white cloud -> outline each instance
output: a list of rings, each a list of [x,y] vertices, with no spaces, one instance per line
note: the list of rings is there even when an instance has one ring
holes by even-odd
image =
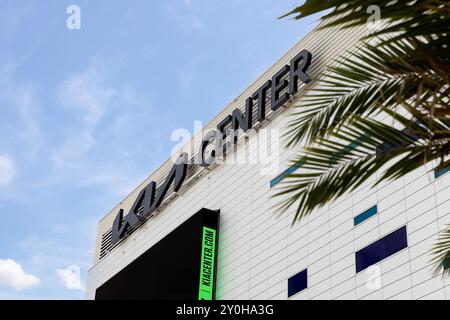
[[[81,280],[81,274],[80,269],[77,265],[72,265],[64,269],[58,269],[57,268],[56,273],[63,283],[67,289],[72,290],[80,290],[84,291],[84,287]]]
[[[9,259],[4,260],[0,258],[0,283],[13,288],[18,291],[22,291],[22,290],[36,286],[40,284],[40,279],[34,275],[28,274],[22,269],[22,266],[13,260]]]
[[[4,155],[0,155],[0,187],[2,186],[6,186],[10,185],[13,181],[15,176],[15,169],[13,160],[9,157]]]
[[[67,134],[63,143],[55,152],[52,159],[59,165],[69,166],[72,160],[77,164],[77,159],[90,151],[95,144],[94,131],[99,123],[102,119],[112,98],[115,94],[114,90],[103,83],[103,71],[100,64],[93,63],[89,69],[83,72],[73,74],[69,79],[63,82],[60,91],[59,97],[63,105],[68,108],[70,112],[74,113],[74,118],[79,121],[72,121],[72,127]]]

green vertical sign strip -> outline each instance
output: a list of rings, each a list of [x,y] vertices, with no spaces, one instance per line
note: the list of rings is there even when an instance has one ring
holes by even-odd
[[[199,300],[213,300],[214,280],[215,251],[216,239],[216,230],[207,227],[203,227],[202,242],[201,262],[200,271],[199,296]]]

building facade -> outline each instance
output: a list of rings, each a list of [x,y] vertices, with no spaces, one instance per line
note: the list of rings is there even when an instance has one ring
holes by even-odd
[[[296,105],[307,88],[316,84],[293,76],[293,60],[305,50],[313,55],[309,64],[305,65],[305,57],[300,61],[306,75],[314,79],[322,74],[325,66],[350,50],[357,50],[358,39],[367,32],[366,26],[342,30],[330,28],[323,30],[315,29],[297,44],[209,123],[179,153],[185,152],[189,159],[196,159],[206,131],[220,127],[225,118],[232,125],[236,108],[248,116],[248,99],[259,93],[252,110],[254,130],[239,137],[235,147],[228,152],[224,163],[207,166],[196,164],[178,167],[169,159],[99,222],[93,267],[88,271],[86,299],[117,298],[291,299],[450,299],[450,280],[434,274],[429,253],[439,234],[450,222],[450,175],[444,171],[432,172],[425,166],[398,180],[371,188],[374,178],[355,191],[320,209],[292,226],[295,207],[280,215],[273,208],[281,199],[273,196],[285,175],[302,168],[289,163],[296,150],[284,148],[280,139],[289,121],[290,105]],[[127,219],[127,212],[136,212],[139,222]],[[291,93],[278,109],[272,107],[285,97],[286,91]],[[261,91],[270,79],[271,85],[262,99]],[[298,81],[293,91],[286,82]],[[164,285],[158,282],[160,278],[172,279]],[[248,118],[240,117],[242,127]],[[145,199],[150,199],[145,213]],[[280,89],[273,98],[277,83]],[[144,295],[153,290],[151,297]]]

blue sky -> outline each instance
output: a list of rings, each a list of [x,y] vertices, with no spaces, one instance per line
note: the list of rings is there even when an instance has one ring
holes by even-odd
[[[193,130],[194,119],[206,122],[237,96],[265,70],[316,25],[317,17],[312,17],[300,22],[276,19],[300,3],[292,0],[168,0],[164,1],[58,0],[2,0],[0,4],[0,215],[0,299],[80,299],[84,297],[83,286],[92,261],[97,221],[165,160],[176,143],[170,140],[172,131],[178,128]],[[66,8],[73,3],[81,8],[81,30],[68,30]],[[80,266],[82,283],[70,282],[71,265]]]

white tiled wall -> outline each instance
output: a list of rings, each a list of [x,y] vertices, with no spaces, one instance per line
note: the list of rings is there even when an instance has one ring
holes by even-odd
[[[90,270],[87,297],[93,298],[96,288],[202,207],[221,210],[221,217],[218,264],[217,297],[221,299],[287,299],[287,279],[308,267],[308,288],[290,298],[295,299],[450,299],[449,292],[450,281],[439,276],[433,277],[429,253],[439,231],[443,230],[450,221],[450,173],[435,180],[433,175],[422,168],[396,181],[385,183],[374,189],[364,186],[352,194],[339,199],[334,203],[319,210],[292,226],[293,210],[280,216],[276,215],[272,207],[278,200],[270,197],[275,192],[268,187],[273,176],[260,175],[260,167],[256,165],[230,165],[224,164],[216,168],[168,205],[161,214],[150,221]],[[355,274],[355,252],[405,225],[407,226],[408,247],[379,263],[382,288],[370,289],[367,285],[369,274],[365,271]],[[352,218],[374,205],[378,205],[378,214],[355,227]],[[275,128],[283,125],[286,117],[282,116],[270,123],[268,128]],[[281,157],[285,162],[292,153],[286,150]],[[251,145],[256,140],[254,135],[246,142]],[[285,167],[284,163],[280,168],[280,173]]]

